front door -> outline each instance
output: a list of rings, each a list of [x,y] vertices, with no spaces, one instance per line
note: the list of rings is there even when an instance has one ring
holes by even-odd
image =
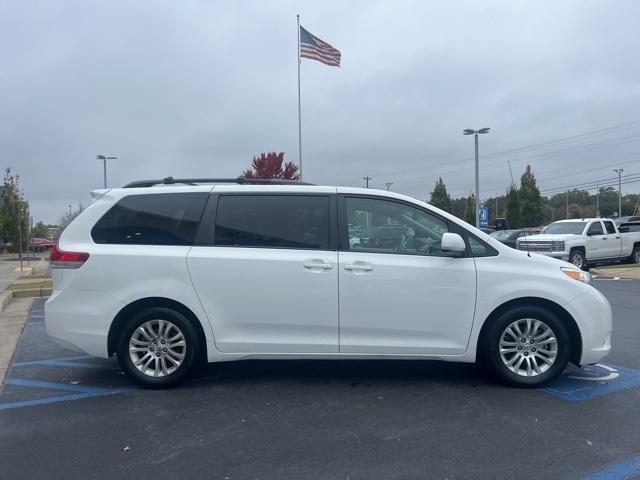
[[[606,258],[608,249],[608,240],[603,229],[601,221],[595,219],[588,228],[587,233],[587,259],[592,260],[597,259]]]
[[[461,354],[466,350],[474,316],[476,293],[476,272],[473,258],[455,256],[440,249],[442,234],[450,230],[450,224],[445,220],[425,210],[404,202],[378,197],[346,195],[339,200],[342,239],[339,263],[340,352],[347,353],[400,354]]]
[[[212,326],[216,348],[225,353],[338,353],[338,257],[335,240],[335,195],[297,194],[229,194],[211,197],[210,202],[216,202],[215,208],[207,208],[202,223],[205,230],[208,223],[214,222],[209,241],[192,248],[187,259],[189,271],[195,288]]]

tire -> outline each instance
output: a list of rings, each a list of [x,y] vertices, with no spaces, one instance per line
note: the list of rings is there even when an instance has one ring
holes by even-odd
[[[574,249],[570,251],[569,262],[578,268],[584,270],[588,268],[586,259],[584,253],[581,249]]]
[[[639,264],[640,264],[640,245],[636,245],[638,246],[634,246],[631,256],[629,258],[630,263]]]
[[[195,366],[198,355],[198,338],[194,326],[184,315],[168,308],[157,307],[144,309],[131,317],[125,324],[118,341],[116,350],[119,363],[124,372],[132,381],[146,388],[168,388],[182,381]]]
[[[567,329],[561,320],[549,310],[534,306],[521,306],[505,312],[493,321],[483,339],[481,350],[485,358],[485,363],[499,380],[508,385],[518,387],[537,387],[556,379],[565,369],[571,354],[570,338]],[[530,331],[526,332],[527,324],[530,324]],[[514,326],[520,326],[520,333]],[[505,350],[501,352],[501,342]]]

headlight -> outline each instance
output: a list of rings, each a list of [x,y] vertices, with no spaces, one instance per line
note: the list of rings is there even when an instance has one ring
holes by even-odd
[[[564,251],[565,249],[565,242],[563,241],[553,241],[552,243],[552,247],[553,251]]]
[[[561,271],[571,278],[582,282],[587,284],[591,284],[591,275],[587,272],[568,267],[561,267]]]

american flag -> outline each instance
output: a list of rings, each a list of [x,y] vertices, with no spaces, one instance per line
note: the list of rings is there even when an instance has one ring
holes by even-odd
[[[319,61],[327,65],[339,67],[340,66],[341,52],[317,37],[313,35],[302,27],[300,27],[300,53],[301,57]]]

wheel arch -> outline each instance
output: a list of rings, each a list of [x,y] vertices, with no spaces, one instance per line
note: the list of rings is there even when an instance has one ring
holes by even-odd
[[[577,324],[575,320],[568,311],[558,304],[550,300],[538,297],[523,297],[507,301],[494,309],[488,316],[483,324],[478,338],[477,349],[481,349],[484,344],[484,340],[489,331],[490,326],[499,316],[507,311],[517,307],[528,306],[532,306],[544,308],[549,310],[559,317],[565,324],[569,333],[571,344],[571,350],[570,361],[575,364],[579,365],[582,353],[582,338]]]
[[[179,302],[165,297],[146,297],[130,303],[121,309],[115,317],[111,324],[108,335],[108,355],[112,356],[115,352],[118,339],[118,335],[127,319],[144,309],[158,307],[171,309],[185,316],[193,325],[197,333],[198,339],[198,350],[200,362],[206,362],[207,356],[207,352],[206,337],[201,322],[191,309]]]

